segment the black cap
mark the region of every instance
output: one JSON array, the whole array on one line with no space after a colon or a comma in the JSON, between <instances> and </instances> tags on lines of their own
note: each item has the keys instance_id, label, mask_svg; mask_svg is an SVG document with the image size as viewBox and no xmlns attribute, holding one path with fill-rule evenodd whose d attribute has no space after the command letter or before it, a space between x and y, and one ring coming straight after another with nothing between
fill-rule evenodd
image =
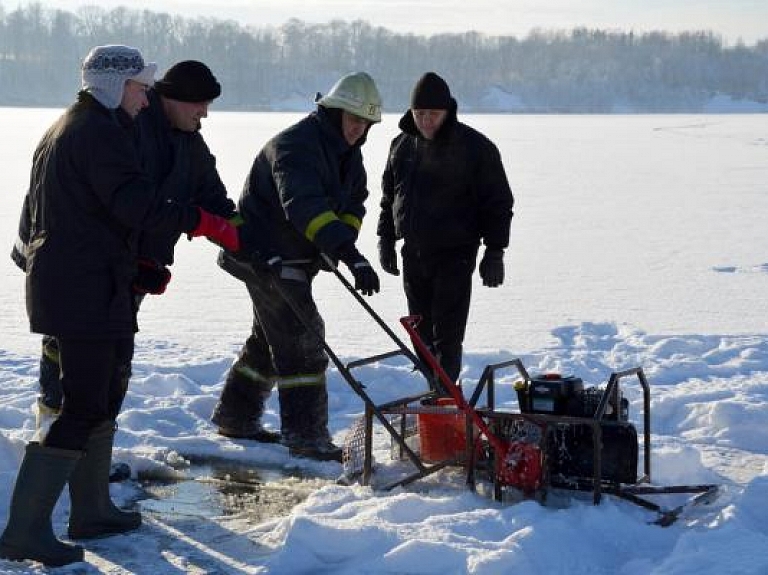
<instances>
[{"instance_id":1,"label":"black cap","mask_svg":"<svg viewBox=\"0 0 768 575\"><path fill-rule=\"evenodd\" d=\"M452 103L452 99L448 85L440 76L433 72L428 72L423 75L415 85L411 94L410 109L424 109L447 110L451 108Z\"/></svg>"},{"instance_id":2,"label":"black cap","mask_svg":"<svg viewBox=\"0 0 768 575\"><path fill-rule=\"evenodd\" d=\"M221 87L209 68L200 61L188 60L176 64L166 71L164 76L155 82L154 87L159 94L170 99L186 102L202 102L214 100L221 94Z\"/></svg>"}]
</instances>

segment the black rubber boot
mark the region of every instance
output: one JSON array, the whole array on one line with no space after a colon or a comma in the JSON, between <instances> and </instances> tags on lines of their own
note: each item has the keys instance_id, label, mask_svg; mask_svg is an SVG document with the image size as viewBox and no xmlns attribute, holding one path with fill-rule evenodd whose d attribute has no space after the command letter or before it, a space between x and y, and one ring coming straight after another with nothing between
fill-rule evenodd
<instances>
[{"instance_id":1,"label":"black rubber boot","mask_svg":"<svg viewBox=\"0 0 768 575\"><path fill-rule=\"evenodd\" d=\"M114 421L107 421L97 427L92 431L85 448L85 453L75 468L69 480L69 488L71 507L68 534L72 539L83 539L96 538L136 530L141 524L141 514L133 511L124 511L115 506L110 498L109 489L110 466L116 425Z\"/></svg>"},{"instance_id":2,"label":"black rubber boot","mask_svg":"<svg viewBox=\"0 0 768 575\"><path fill-rule=\"evenodd\" d=\"M327 389L325 385L312 385L280 389L279 393L281 417L282 443L289 448L290 455L324 461L342 461L342 449L334 444L327 427L328 419L328 402Z\"/></svg>"},{"instance_id":3,"label":"black rubber boot","mask_svg":"<svg viewBox=\"0 0 768 575\"><path fill-rule=\"evenodd\" d=\"M17 561L28 560L38 561L48 566L61 566L84 560L84 552L82 547L61 542L54 535L51 523L51 515L55 505L66 483L82 454L78 451L44 447L37 443L29 443L16 480L10 507L8 523L0 539L0 558Z\"/></svg>"},{"instance_id":4,"label":"black rubber boot","mask_svg":"<svg viewBox=\"0 0 768 575\"><path fill-rule=\"evenodd\" d=\"M261 422L261 418L264 412L265 404L271 393L274 384L251 368L237 361L227 376L224 388L212 416L212 422L218 426L218 433L226 437L253 440L265 443L278 443L282 436L277 432L264 428Z\"/></svg>"}]
</instances>

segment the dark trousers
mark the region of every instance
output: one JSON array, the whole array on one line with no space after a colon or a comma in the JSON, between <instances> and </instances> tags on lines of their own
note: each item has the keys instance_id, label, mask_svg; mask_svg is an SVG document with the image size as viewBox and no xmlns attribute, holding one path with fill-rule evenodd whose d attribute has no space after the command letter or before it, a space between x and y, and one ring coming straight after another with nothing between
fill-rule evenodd
<instances>
[{"instance_id":1,"label":"dark trousers","mask_svg":"<svg viewBox=\"0 0 768 575\"><path fill-rule=\"evenodd\" d=\"M44 441L44 446L75 450L83 449L93 428L106 421L115 419L119 413L126 393L131 373L131 365L134 348L134 336L120 339L92 340L58 338L60 369L60 381L63 397L60 416L54 421Z\"/></svg>"},{"instance_id":2,"label":"dark trousers","mask_svg":"<svg viewBox=\"0 0 768 575\"><path fill-rule=\"evenodd\" d=\"M291 381L298 376L322 376L328 365L328 359L324 351L322 342L325 332L324 322L313 299L312 288L313 273L300 270L304 274L305 280L277 279L267 272L256 272L246 283L253 304L254 318L251 334L245 348L246 354L254 364L250 366L264 375L276 378L278 387L291 386ZM310 327L300 319L285 299L284 294L290 300Z\"/></svg>"},{"instance_id":3,"label":"dark trousers","mask_svg":"<svg viewBox=\"0 0 768 575\"><path fill-rule=\"evenodd\" d=\"M44 405L52 409L57 410L61 408L63 397L60 375L59 348L57 338L45 334L42 339L42 350L39 369L40 399ZM144 298L144 294L134 294L134 304L137 312Z\"/></svg>"},{"instance_id":4,"label":"dark trousers","mask_svg":"<svg viewBox=\"0 0 768 575\"><path fill-rule=\"evenodd\" d=\"M231 371L213 418L215 422L245 427L249 421L258 420L264 411L264 404L274 384L278 387L280 402L281 431L284 442L330 440L328 429L328 403L325 372L329 363L323 345L325 327L312 295L312 281L316 273L314 268L285 266L279 279L265 271L252 269L240 276L245 282L252 300L254 315L252 331Z\"/></svg>"},{"instance_id":5,"label":"dark trousers","mask_svg":"<svg viewBox=\"0 0 768 575\"><path fill-rule=\"evenodd\" d=\"M469 311L472 287L472 276L475 268L478 248L474 246L423 256L405 244L402 251L404 289L410 314L423 317L416 330L452 381L457 381L462 367L462 345L465 334Z\"/></svg>"},{"instance_id":6,"label":"dark trousers","mask_svg":"<svg viewBox=\"0 0 768 575\"><path fill-rule=\"evenodd\" d=\"M280 398L281 430L284 442L295 438L324 439L328 437L327 391L325 373L329 361L322 345L326 327L313 298L312 282L319 269L313 265L284 265L279 280L269 271L255 268L223 253L218 260L221 267L245 283L252 301L254 317L251 333L229 374L219 402L214 411L213 420L216 424L234 427L246 427L245 423L261 417L268 394L276 383Z\"/></svg>"}]
</instances>

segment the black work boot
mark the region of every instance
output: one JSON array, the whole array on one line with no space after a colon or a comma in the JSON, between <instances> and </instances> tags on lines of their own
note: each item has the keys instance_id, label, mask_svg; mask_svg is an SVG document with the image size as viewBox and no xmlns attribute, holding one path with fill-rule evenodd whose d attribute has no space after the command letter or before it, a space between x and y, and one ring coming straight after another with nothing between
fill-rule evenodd
<instances>
[{"instance_id":1,"label":"black work boot","mask_svg":"<svg viewBox=\"0 0 768 575\"><path fill-rule=\"evenodd\" d=\"M81 456L83 452L41 446L37 443L29 443L16 480L11 502L8 523L0 539L0 558L17 561L32 560L40 562L48 566L61 566L84 560L84 552L82 547L61 542L54 535L51 523L51 514L64 486Z\"/></svg>"},{"instance_id":2,"label":"black work boot","mask_svg":"<svg viewBox=\"0 0 768 575\"><path fill-rule=\"evenodd\" d=\"M271 394L273 383L253 369L237 362L227 376L224 388L211 418L212 422L218 426L218 433L227 437L241 439L248 439L266 443L278 443L282 437L279 433L264 428L261 422L261 418L264 412L265 403Z\"/></svg>"},{"instance_id":3,"label":"black work boot","mask_svg":"<svg viewBox=\"0 0 768 575\"><path fill-rule=\"evenodd\" d=\"M139 512L121 510L113 504L109 492L110 466L116 425L114 421L106 421L98 426L92 431L85 448L85 453L76 466L69 480L69 489L71 505L68 534L72 539L85 539L101 537L131 531L141 526L141 516Z\"/></svg>"},{"instance_id":4,"label":"black work boot","mask_svg":"<svg viewBox=\"0 0 768 575\"><path fill-rule=\"evenodd\" d=\"M333 461L342 462L342 449L333 443L332 439L329 434L324 436L320 436L310 439L297 436L290 436L281 442L289 448L289 454L294 457L302 457L322 461Z\"/></svg>"},{"instance_id":5,"label":"black work boot","mask_svg":"<svg viewBox=\"0 0 768 575\"><path fill-rule=\"evenodd\" d=\"M328 398L325 384L279 389L281 418L282 444L289 448L290 455L323 461L342 461L342 449L333 443L327 426L328 420Z\"/></svg>"}]
</instances>

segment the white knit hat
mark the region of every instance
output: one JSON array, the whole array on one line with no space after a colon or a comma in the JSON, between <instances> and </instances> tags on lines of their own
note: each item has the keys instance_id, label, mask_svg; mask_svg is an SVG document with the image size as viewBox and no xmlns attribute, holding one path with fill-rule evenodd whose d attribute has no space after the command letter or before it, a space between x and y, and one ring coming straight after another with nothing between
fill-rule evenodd
<instances>
[{"instance_id":1,"label":"white knit hat","mask_svg":"<svg viewBox=\"0 0 768 575\"><path fill-rule=\"evenodd\" d=\"M150 86L154 85L154 77L157 67L155 63L145 64L142 56L138 49L122 45L107 45L94 47L82 62L82 89L88 92L103 105L110 109L115 109L121 104L125 82L131 80Z\"/></svg>"}]
</instances>

